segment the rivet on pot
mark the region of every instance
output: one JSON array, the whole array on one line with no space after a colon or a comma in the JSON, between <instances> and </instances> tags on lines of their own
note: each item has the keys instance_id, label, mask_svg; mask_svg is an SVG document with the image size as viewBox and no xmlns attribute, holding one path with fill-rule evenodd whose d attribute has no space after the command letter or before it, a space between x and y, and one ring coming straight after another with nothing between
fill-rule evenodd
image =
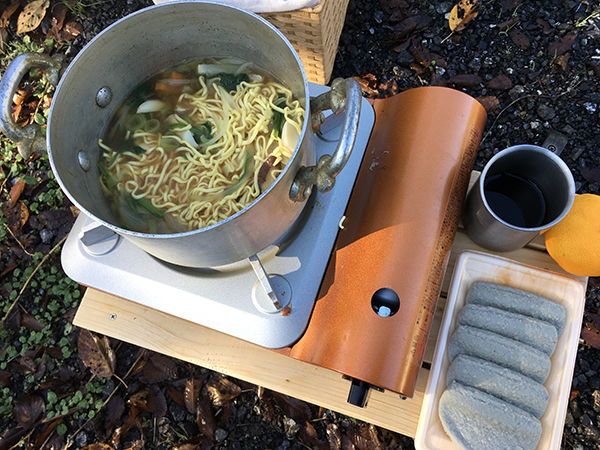
<instances>
[{"instance_id":1,"label":"rivet on pot","mask_svg":"<svg viewBox=\"0 0 600 450\"><path fill-rule=\"evenodd\" d=\"M77 158L78 156L78 162L81 168L86 172L90 171L91 166L91 162L89 157L85 151L81 149L78 153Z\"/></svg>"},{"instance_id":2,"label":"rivet on pot","mask_svg":"<svg viewBox=\"0 0 600 450\"><path fill-rule=\"evenodd\" d=\"M103 108L107 106L110 102L112 99L112 91L107 86L100 88L96 95L96 102L99 107Z\"/></svg>"}]
</instances>

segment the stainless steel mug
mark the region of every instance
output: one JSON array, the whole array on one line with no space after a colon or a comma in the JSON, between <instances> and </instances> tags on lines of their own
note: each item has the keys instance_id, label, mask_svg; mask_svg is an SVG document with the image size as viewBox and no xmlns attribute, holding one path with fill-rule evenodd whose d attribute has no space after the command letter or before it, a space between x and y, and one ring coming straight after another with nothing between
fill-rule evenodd
<instances>
[{"instance_id":1,"label":"stainless steel mug","mask_svg":"<svg viewBox=\"0 0 600 450\"><path fill-rule=\"evenodd\" d=\"M543 231L553 226L565 217L573 204L575 193L575 182L568 167L555 152L536 145L517 145L501 151L490 159L467 196L462 215L463 225L468 235L475 243L488 250L500 252L507 252L522 248Z\"/></svg>"}]
</instances>

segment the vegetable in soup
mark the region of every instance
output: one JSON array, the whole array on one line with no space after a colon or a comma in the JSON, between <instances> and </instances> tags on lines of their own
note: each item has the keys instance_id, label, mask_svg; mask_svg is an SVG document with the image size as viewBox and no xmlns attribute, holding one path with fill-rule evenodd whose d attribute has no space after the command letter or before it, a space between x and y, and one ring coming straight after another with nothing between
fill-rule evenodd
<instances>
[{"instance_id":1,"label":"vegetable in soup","mask_svg":"<svg viewBox=\"0 0 600 450\"><path fill-rule=\"evenodd\" d=\"M187 62L159 73L137 87L119 109L107 132L99 142L101 154L98 164L103 190L122 228L145 233L178 233L202 228L219 222L242 210L274 182L292 156L301 135L305 111L291 91L252 63L230 58L220 58Z\"/></svg>"}]
</instances>

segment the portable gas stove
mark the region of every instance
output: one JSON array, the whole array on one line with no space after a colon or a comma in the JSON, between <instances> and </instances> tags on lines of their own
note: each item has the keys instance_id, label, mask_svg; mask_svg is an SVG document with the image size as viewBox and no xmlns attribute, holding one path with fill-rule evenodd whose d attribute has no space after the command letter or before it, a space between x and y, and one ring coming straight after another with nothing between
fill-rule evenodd
<instances>
[{"instance_id":1,"label":"portable gas stove","mask_svg":"<svg viewBox=\"0 0 600 450\"><path fill-rule=\"evenodd\" d=\"M246 260L226 266L199 269L176 266L157 259L83 214L78 217L62 251L62 265L68 276L79 283L138 303L268 348L283 348L295 342L305 330L357 175L374 122L373 107L363 98L356 144L347 163L337 178L333 190L325 195L314 190L303 212L292 228L278 241L258 254L258 259ZM341 128L337 127L315 136L317 159L324 154L333 154ZM262 266L283 309L275 307L255 270L256 265ZM317 96L330 88L311 83L309 87L311 96Z\"/></svg>"},{"instance_id":2,"label":"portable gas stove","mask_svg":"<svg viewBox=\"0 0 600 450\"><path fill-rule=\"evenodd\" d=\"M408 397L413 396L472 170L486 118L485 110L475 99L459 91L440 87L421 87L370 104L363 98L357 139L349 161L336 179L335 189L326 194L314 192L299 219L282 239L252 258L226 267L198 269L176 267L157 259L112 233L107 234L84 216L78 219L62 254L64 269L77 282L268 348L290 347L283 352L293 358L337 371L353 380L348 402L363 407L371 387L387 389ZM340 129L316 138L317 156L333 153ZM327 88L311 84L311 94L318 94Z\"/></svg>"}]
</instances>

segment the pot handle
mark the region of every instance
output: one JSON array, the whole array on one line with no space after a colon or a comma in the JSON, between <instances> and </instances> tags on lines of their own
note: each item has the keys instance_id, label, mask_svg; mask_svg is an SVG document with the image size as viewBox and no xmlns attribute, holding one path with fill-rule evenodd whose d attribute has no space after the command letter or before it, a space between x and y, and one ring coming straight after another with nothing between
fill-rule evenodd
<instances>
[{"instance_id":1,"label":"pot handle","mask_svg":"<svg viewBox=\"0 0 600 450\"><path fill-rule=\"evenodd\" d=\"M320 157L317 165L308 167L302 166L298 172L290 189L290 199L299 202L305 201L311 193L314 184L321 193L329 192L335 184L335 178L344 167L351 154L357 135L362 95L362 91L358 82L352 78L344 79L338 78L332 81L331 90L315 98L311 98L310 108L313 119L313 128L318 128L321 122L318 117L322 117L321 111L331 109L335 115L345 110L345 114L340 139L333 155L324 155Z\"/></svg>"},{"instance_id":2,"label":"pot handle","mask_svg":"<svg viewBox=\"0 0 600 450\"><path fill-rule=\"evenodd\" d=\"M0 129L8 139L16 143L19 154L27 160L32 152L47 152L46 140L39 124L32 123L24 127L18 126L10 113L14 95L24 75L32 68L39 68L45 71L51 85L56 86L60 78L60 73L65 57L61 55L52 56L36 53L23 53L15 58L10 64L0 80Z\"/></svg>"}]
</instances>

